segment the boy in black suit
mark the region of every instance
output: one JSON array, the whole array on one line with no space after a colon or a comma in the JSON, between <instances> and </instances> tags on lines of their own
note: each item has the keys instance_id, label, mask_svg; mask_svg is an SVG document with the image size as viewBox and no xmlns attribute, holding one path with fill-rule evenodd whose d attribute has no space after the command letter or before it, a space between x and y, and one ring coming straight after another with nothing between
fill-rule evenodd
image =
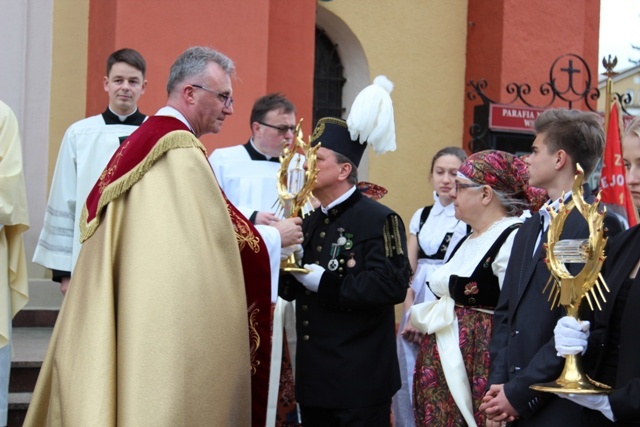
<instances>
[{"instance_id":1,"label":"boy in black suit","mask_svg":"<svg viewBox=\"0 0 640 427\"><path fill-rule=\"evenodd\" d=\"M549 213L543 209L524 223L515 239L502 290L494 318L494 331L490 346L492 362L488 381L489 389L481 409L498 425L506 421L513 426L580 426L580 406L551 394L530 390L531 385L555 380L562 371L564 359L557 357L553 339L553 329L557 321L565 313L562 308L550 309L550 302L542 291L551 275L544 261L546 254L543 246L549 221ZM557 210L561 196L570 201L577 163L583 168L585 180L591 175L604 150L604 134L598 115L574 110L557 109L546 111L539 116L534 126L536 136L531 153L526 160L530 176L530 185L547 190L551 207ZM588 225L578 211L573 211L567 219L561 239L588 238ZM611 216L604 220L611 236L622 230L620 223ZM584 193L588 202L593 200L589 186L585 184ZM582 266L574 264L568 268L575 275Z\"/></svg>"}]
</instances>

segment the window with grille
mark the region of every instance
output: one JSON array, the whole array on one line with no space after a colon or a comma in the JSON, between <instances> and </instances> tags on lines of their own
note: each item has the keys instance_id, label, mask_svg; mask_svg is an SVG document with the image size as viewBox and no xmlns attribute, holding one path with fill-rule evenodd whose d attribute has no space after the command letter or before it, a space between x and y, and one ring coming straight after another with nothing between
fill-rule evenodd
<instances>
[{"instance_id":1,"label":"window with grille","mask_svg":"<svg viewBox=\"0 0 640 427\"><path fill-rule=\"evenodd\" d=\"M323 30L316 28L315 49L314 97L313 102L313 128L321 117L342 117L344 110L342 106L342 89L346 80L343 76L343 67L337 49L337 45L332 42Z\"/></svg>"}]
</instances>

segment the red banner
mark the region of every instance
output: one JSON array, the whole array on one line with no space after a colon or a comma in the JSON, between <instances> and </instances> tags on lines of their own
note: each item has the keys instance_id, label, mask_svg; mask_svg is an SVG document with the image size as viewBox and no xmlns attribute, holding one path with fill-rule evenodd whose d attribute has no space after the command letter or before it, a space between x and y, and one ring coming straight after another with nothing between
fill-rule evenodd
<instances>
[{"instance_id":1,"label":"red banner","mask_svg":"<svg viewBox=\"0 0 640 427\"><path fill-rule=\"evenodd\" d=\"M626 212L626 216L630 226L636 225L637 221L635 211L626 182L625 177L626 172L622 158L619 107L615 100L612 104L607 130L605 152L604 156L600 182L601 194L601 201L607 204L620 206L622 211Z\"/></svg>"}]
</instances>

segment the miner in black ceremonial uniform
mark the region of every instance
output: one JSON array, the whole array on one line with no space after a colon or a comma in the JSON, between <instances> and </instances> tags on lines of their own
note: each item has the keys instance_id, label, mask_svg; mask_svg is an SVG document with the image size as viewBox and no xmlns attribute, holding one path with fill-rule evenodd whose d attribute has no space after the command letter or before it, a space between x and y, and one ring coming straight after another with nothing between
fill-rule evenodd
<instances>
[{"instance_id":1,"label":"miner in black ceremonial uniform","mask_svg":"<svg viewBox=\"0 0 640 427\"><path fill-rule=\"evenodd\" d=\"M296 399L301 406L302 422L305 427L325 426L389 426L391 398L400 387L398 360L396 351L394 305L403 302L409 282L410 268L407 256L405 228L399 216L389 208L363 195L357 188L357 169L367 143L379 153L395 149L395 135L390 94L393 84L381 76L359 94L355 101L348 119L326 118L320 119L311 138L313 145L321 144L317 152L317 183L313 193L322 205L303 221L304 242L302 264L311 272L284 274L280 282L280 297L296 301L297 331L296 374ZM374 121L370 120L370 108L376 109Z\"/></svg>"}]
</instances>

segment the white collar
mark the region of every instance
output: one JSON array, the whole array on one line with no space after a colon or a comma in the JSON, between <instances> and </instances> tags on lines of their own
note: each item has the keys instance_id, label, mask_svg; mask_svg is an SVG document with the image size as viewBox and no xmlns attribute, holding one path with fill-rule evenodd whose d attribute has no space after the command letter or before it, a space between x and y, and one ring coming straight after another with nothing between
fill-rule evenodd
<instances>
[{"instance_id":1,"label":"white collar","mask_svg":"<svg viewBox=\"0 0 640 427\"><path fill-rule=\"evenodd\" d=\"M348 199L356 190L356 186L353 186L342 195L333 201L327 206L326 207L322 206L321 205L321 210L325 215L328 214L329 209L330 209Z\"/></svg>"},{"instance_id":2,"label":"white collar","mask_svg":"<svg viewBox=\"0 0 640 427\"><path fill-rule=\"evenodd\" d=\"M131 113L127 115L122 115L118 114L111 109L109 105L108 108L113 114L117 116L120 122L124 122L128 117L134 114L138 111L137 108Z\"/></svg>"},{"instance_id":3,"label":"white collar","mask_svg":"<svg viewBox=\"0 0 640 427\"><path fill-rule=\"evenodd\" d=\"M551 217L549 212L545 208L541 208L539 211L543 225L543 230L547 230ZM552 203L548 203L552 200L549 200L545 203L555 212L557 212L560 205L560 198L557 198ZM564 193L564 204L571 198L572 194L572 190Z\"/></svg>"},{"instance_id":4,"label":"white collar","mask_svg":"<svg viewBox=\"0 0 640 427\"><path fill-rule=\"evenodd\" d=\"M167 106L160 108L156 114L156 115L161 116L170 116L175 118L179 120L185 124L189 128L191 132L194 132L193 128L183 114L179 111L173 107Z\"/></svg>"},{"instance_id":5,"label":"white collar","mask_svg":"<svg viewBox=\"0 0 640 427\"><path fill-rule=\"evenodd\" d=\"M429 214L437 216L443 214L447 216L447 217L451 217L455 216L455 208L452 202L448 206L443 206L438 195L434 190L433 196L434 200L434 204Z\"/></svg>"}]
</instances>

